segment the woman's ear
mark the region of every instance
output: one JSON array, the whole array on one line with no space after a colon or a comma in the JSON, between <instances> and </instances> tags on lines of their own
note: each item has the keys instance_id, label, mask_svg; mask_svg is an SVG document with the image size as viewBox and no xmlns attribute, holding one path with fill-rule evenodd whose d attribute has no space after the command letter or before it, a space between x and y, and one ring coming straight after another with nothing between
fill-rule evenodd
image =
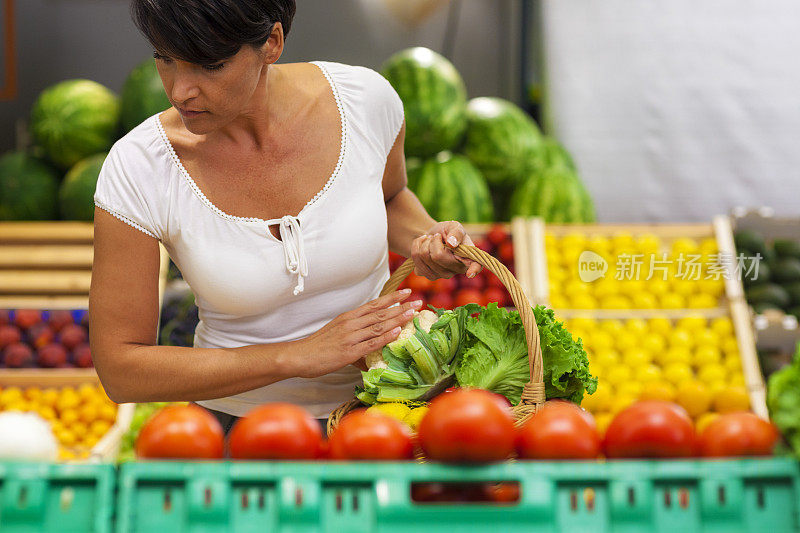
<instances>
[{"instance_id":1,"label":"woman's ear","mask_svg":"<svg viewBox=\"0 0 800 533\"><path fill-rule=\"evenodd\" d=\"M281 22L274 23L270 34L267 40L263 45L263 49L265 53L264 58L265 63L270 64L277 62L281 56L284 46L284 34Z\"/></svg>"}]
</instances>

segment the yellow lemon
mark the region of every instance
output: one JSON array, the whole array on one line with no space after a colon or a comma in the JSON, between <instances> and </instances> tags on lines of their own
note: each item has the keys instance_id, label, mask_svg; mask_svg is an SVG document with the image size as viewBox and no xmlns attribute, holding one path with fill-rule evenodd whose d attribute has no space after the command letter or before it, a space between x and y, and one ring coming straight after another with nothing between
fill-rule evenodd
<instances>
[{"instance_id":1,"label":"yellow lemon","mask_svg":"<svg viewBox=\"0 0 800 533\"><path fill-rule=\"evenodd\" d=\"M612 277L608 277L597 281L592 284L594 297L599 300L614 296L620 293L619 284Z\"/></svg>"},{"instance_id":2,"label":"yellow lemon","mask_svg":"<svg viewBox=\"0 0 800 533\"><path fill-rule=\"evenodd\" d=\"M106 420L110 422L114 422L116 418L116 408L108 403L103 403L99 408L99 416L101 420Z\"/></svg>"},{"instance_id":3,"label":"yellow lemon","mask_svg":"<svg viewBox=\"0 0 800 533\"><path fill-rule=\"evenodd\" d=\"M701 254L705 255L709 255L718 253L719 248L715 239L709 237L701 240L699 246L699 250Z\"/></svg>"},{"instance_id":4,"label":"yellow lemon","mask_svg":"<svg viewBox=\"0 0 800 533\"><path fill-rule=\"evenodd\" d=\"M582 233L576 232L572 232L561 238L560 242L563 247L583 247L586 245L587 239L586 235Z\"/></svg>"},{"instance_id":5,"label":"yellow lemon","mask_svg":"<svg viewBox=\"0 0 800 533\"><path fill-rule=\"evenodd\" d=\"M51 422L57 419L57 415L55 411L51 406L43 405L39 405L36 410L39 415L46 420Z\"/></svg>"},{"instance_id":6,"label":"yellow lemon","mask_svg":"<svg viewBox=\"0 0 800 533\"><path fill-rule=\"evenodd\" d=\"M724 413L749 410L750 406L750 401L747 389L743 386L730 385L716 392L713 398L713 406L714 410L720 413Z\"/></svg>"},{"instance_id":7,"label":"yellow lemon","mask_svg":"<svg viewBox=\"0 0 800 533\"><path fill-rule=\"evenodd\" d=\"M633 347L623 352L623 360L624 364L634 369L642 366L646 366L652 362L652 356L651 352L638 348Z\"/></svg>"},{"instance_id":8,"label":"yellow lemon","mask_svg":"<svg viewBox=\"0 0 800 533\"><path fill-rule=\"evenodd\" d=\"M746 382L744 377L742 373L740 372L735 374L734 374L730 377L729 382L731 385L736 386L742 386L742 387L746 386Z\"/></svg>"},{"instance_id":9,"label":"yellow lemon","mask_svg":"<svg viewBox=\"0 0 800 533\"><path fill-rule=\"evenodd\" d=\"M24 397L28 400L32 402L37 402L41 398L42 392L41 388L34 386L33 387L29 387L25 389L24 393Z\"/></svg>"},{"instance_id":10,"label":"yellow lemon","mask_svg":"<svg viewBox=\"0 0 800 533\"><path fill-rule=\"evenodd\" d=\"M648 326L646 321L640 318L632 318L625 321L625 329L629 332L639 336L646 334L648 331Z\"/></svg>"},{"instance_id":11,"label":"yellow lemon","mask_svg":"<svg viewBox=\"0 0 800 533\"><path fill-rule=\"evenodd\" d=\"M686 256L699 254L699 248L698 244L694 239L688 238L678 238L673 241L670 248L673 255L678 255L682 253Z\"/></svg>"},{"instance_id":12,"label":"yellow lemon","mask_svg":"<svg viewBox=\"0 0 800 533\"><path fill-rule=\"evenodd\" d=\"M98 393L97 388L91 384L85 383L80 386L77 391L79 397L86 400L93 399Z\"/></svg>"},{"instance_id":13,"label":"yellow lemon","mask_svg":"<svg viewBox=\"0 0 800 533\"><path fill-rule=\"evenodd\" d=\"M39 403L50 406L54 407L59 398L59 394L57 390L53 388L47 388L43 389L41 397L39 399Z\"/></svg>"},{"instance_id":14,"label":"yellow lemon","mask_svg":"<svg viewBox=\"0 0 800 533\"><path fill-rule=\"evenodd\" d=\"M594 309L598 308L598 302L589 294L578 294L571 298L572 303L572 307L576 309Z\"/></svg>"},{"instance_id":15,"label":"yellow lemon","mask_svg":"<svg viewBox=\"0 0 800 533\"><path fill-rule=\"evenodd\" d=\"M632 279L634 280L629 280L625 280L620 282L620 292L629 298L633 298L633 296L646 292L646 283L642 280Z\"/></svg>"},{"instance_id":16,"label":"yellow lemon","mask_svg":"<svg viewBox=\"0 0 800 533\"><path fill-rule=\"evenodd\" d=\"M571 278L569 270L561 266L552 266L548 265L548 278L553 281L557 283L563 283Z\"/></svg>"},{"instance_id":17,"label":"yellow lemon","mask_svg":"<svg viewBox=\"0 0 800 533\"><path fill-rule=\"evenodd\" d=\"M657 333L647 333L642 337L641 344L642 348L654 355L663 352L666 348L666 342L663 336Z\"/></svg>"},{"instance_id":18,"label":"yellow lemon","mask_svg":"<svg viewBox=\"0 0 800 533\"><path fill-rule=\"evenodd\" d=\"M648 320L648 326L651 332L659 334L663 336L668 336L673 329L673 326L670 320L664 317L656 317Z\"/></svg>"},{"instance_id":19,"label":"yellow lemon","mask_svg":"<svg viewBox=\"0 0 800 533\"><path fill-rule=\"evenodd\" d=\"M700 415L697 419L695 426L696 434L700 436L708 426L712 422L718 417L720 413L710 412Z\"/></svg>"},{"instance_id":20,"label":"yellow lemon","mask_svg":"<svg viewBox=\"0 0 800 533\"><path fill-rule=\"evenodd\" d=\"M551 308L556 309L570 309L570 304L568 299L562 296L554 295L551 294L550 299Z\"/></svg>"},{"instance_id":21,"label":"yellow lemon","mask_svg":"<svg viewBox=\"0 0 800 533\"><path fill-rule=\"evenodd\" d=\"M73 408L60 411L59 418L62 423L67 427L71 427L72 425L80 420L79 410Z\"/></svg>"},{"instance_id":22,"label":"yellow lemon","mask_svg":"<svg viewBox=\"0 0 800 533\"><path fill-rule=\"evenodd\" d=\"M621 362L621 358L619 354L615 349L604 348L595 352L594 359L597 365L606 368L612 368L618 366Z\"/></svg>"},{"instance_id":23,"label":"yellow lemon","mask_svg":"<svg viewBox=\"0 0 800 533\"><path fill-rule=\"evenodd\" d=\"M60 448L58 453L58 457L59 461L66 462L71 461L77 459L77 455L74 451L64 448Z\"/></svg>"},{"instance_id":24,"label":"yellow lemon","mask_svg":"<svg viewBox=\"0 0 800 533\"><path fill-rule=\"evenodd\" d=\"M71 447L75 445L78 439L76 435L71 430L67 429L62 429L55 435L61 445L67 447Z\"/></svg>"},{"instance_id":25,"label":"yellow lemon","mask_svg":"<svg viewBox=\"0 0 800 533\"><path fill-rule=\"evenodd\" d=\"M665 366L663 370L663 375L665 379L674 385L677 386L686 381L693 379L693 374L691 369L686 363L674 362Z\"/></svg>"},{"instance_id":26,"label":"yellow lemon","mask_svg":"<svg viewBox=\"0 0 800 533\"><path fill-rule=\"evenodd\" d=\"M616 346L619 350L623 352L636 347L640 344L640 337L635 334L625 331L616 336Z\"/></svg>"},{"instance_id":27,"label":"yellow lemon","mask_svg":"<svg viewBox=\"0 0 800 533\"><path fill-rule=\"evenodd\" d=\"M704 384L696 380L687 380L679 384L677 390L677 403L684 407L690 416L694 418L708 411L712 400L712 395Z\"/></svg>"},{"instance_id":28,"label":"yellow lemon","mask_svg":"<svg viewBox=\"0 0 800 533\"><path fill-rule=\"evenodd\" d=\"M729 337L733 335L733 324L729 317L724 316L715 318L711 321L710 326L711 330L715 332L718 336L718 338L723 339Z\"/></svg>"},{"instance_id":29,"label":"yellow lemon","mask_svg":"<svg viewBox=\"0 0 800 533\"><path fill-rule=\"evenodd\" d=\"M594 319L582 317L575 317L570 320L570 325L574 327L582 329L587 332L595 330L597 327L597 323Z\"/></svg>"},{"instance_id":30,"label":"yellow lemon","mask_svg":"<svg viewBox=\"0 0 800 533\"><path fill-rule=\"evenodd\" d=\"M606 381L616 387L617 386L628 381L632 378L632 371L628 367L619 365L619 366L608 368L605 377Z\"/></svg>"},{"instance_id":31,"label":"yellow lemon","mask_svg":"<svg viewBox=\"0 0 800 533\"><path fill-rule=\"evenodd\" d=\"M660 250L661 244L659 237L653 234L642 234L636 239L635 243L637 250L641 253L647 254L656 253Z\"/></svg>"},{"instance_id":32,"label":"yellow lemon","mask_svg":"<svg viewBox=\"0 0 800 533\"><path fill-rule=\"evenodd\" d=\"M614 414L610 412L603 412L595 415L595 421L598 434L601 438L604 436L607 429L614 417Z\"/></svg>"},{"instance_id":33,"label":"yellow lemon","mask_svg":"<svg viewBox=\"0 0 800 533\"><path fill-rule=\"evenodd\" d=\"M634 381L630 381L618 385L615 391L618 395L625 397L636 398L640 397L644 387L641 383Z\"/></svg>"},{"instance_id":34,"label":"yellow lemon","mask_svg":"<svg viewBox=\"0 0 800 533\"><path fill-rule=\"evenodd\" d=\"M675 328L667 337L669 347L679 347L689 349L694 345L692 332L689 331L682 328Z\"/></svg>"},{"instance_id":35,"label":"yellow lemon","mask_svg":"<svg viewBox=\"0 0 800 533\"><path fill-rule=\"evenodd\" d=\"M706 318L701 315L689 315L679 319L677 322L677 326L682 329L692 332L697 332L706 328L707 322Z\"/></svg>"},{"instance_id":36,"label":"yellow lemon","mask_svg":"<svg viewBox=\"0 0 800 533\"><path fill-rule=\"evenodd\" d=\"M84 445L90 449L94 447L99 441L101 437L90 433L88 434L87 434L83 440Z\"/></svg>"},{"instance_id":37,"label":"yellow lemon","mask_svg":"<svg viewBox=\"0 0 800 533\"><path fill-rule=\"evenodd\" d=\"M580 406L593 413L598 413L606 410L610 408L613 397L611 387L607 384L603 383L598 385L598 387L594 394L589 395L585 394Z\"/></svg>"},{"instance_id":38,"label":"yellow lemon","mask_svg":"<svg viewBox=\"0 0 800 533\"><path fill-rule=\"evenodd\" d=\"M61 393L56 403L56 409L61 413L65 411L74 409L80 405L81 401L80 397L77 394L73 388L65 388Z\"/></svg>"},{"instance_id":39,"label":"yellow lemon","mask_svg":"<svg viewBox=\"0 0 800 533\"><path fill-rule=\"evenodd\" d=\"M600 299L600 309L631 309L632 307L631 301L627 298L621 295L613 295Z\"/></svg>"},{"instance_id":40,"label":"yellow lemon","mask_svg":"<svg viewBox=\"0 0 800 533\"><path fill-rule=\"evenodd\" d=\"M665 366L676 363L683 364L688 366L692 360L691 352L687 348L678 346L673 346L665 351L657 353L655 357L659 364Z\"/></svg>"},{"instance_id":41,"label":"yellow lemon","mask_svg":"<svg viewBox=\"0 0 800 533\"><path fill-rule=\"evenodd\" d=\"M549 248L557 246L559 242L558 238L554 235L552 233L546 232L544 238L546 247Z\"/></svg>"},{"instance_id":42,"label":"yellow lemon","mask_svg":"<svg viewBox=\"0 0 800 533\"><path fill-rule=\"evenodd\" d=\"M712 345L699 345L694 351L694 355L692 359L692 364L696 367L702 367L711 364L715 364L721 362L721 355L718 349Z\"/></svg>"},{"instance_id":43,"label":"yellow lemon","mask_svg":"<svg viewBox=\"0 0 800 533\"><path fill-rule=\"evenodd\" d=\"M650 293L646 292L642 292L632 295L633 309L655 309L658 304L656 297Z\"/></svg>"},{"instance_id":44,"label":"yellow lemon","mask_svg":"<svg viewBox=\"0 0 800 533\"><path fill-rule=\"evenodd\" d=\"M625 330L625 328L622 321L614 319L609 319L600 321L599 325L601 329L609 334L613 337L619 334Z\"/></svg>"},{"instance_id":45,"label":"yellow lemon","mask_svg":"<svg viewBox=\"0 0 800 533\"><path fill-rule=\"evenodd\" d=\"M588 238L586 242L587 248L596 252L597 253L602 253L603 251L607 251L611 248L611 244L608 238L604 236L597 235L593 235Z\"/></svg>"},{"instance_id":46,"label":"yellow lemon","mask_svg":"<svg viewBox=\"0 0 800 533\"><path fill-rule=\"evenodd\" d=\"M698 291L696 291L696 285L695 281L689 280L685 280L677 279L672 282L672 289L675 294L679 294L685 298L689 301L693 298L693 294Z\"/></svg>"},{"instance_id":47,"label":"yellow lemon","mask_svg":"<svg viewBox=\"0 0 800 533\"><path fill-rule=\"evenodd\" d=\"M564 292L568 297L573 298L578 295L588 295L590 291L590 284L582 281L578 279L574 279L567 282L564 286Z\"/></svg>"},{"instance_id":48,"label":"yellow lemon","mask_svg":"<svg viewBox=\"0 0 800 533\"><path fill-rule=\"evenodd\" d=\"M591 346L597 351L605 349L611 349L615 346L614 338L605 331L601 330L594 332L591 338Z\"/></svg>"},{"instance_id":49,"label":"yellow lemon","mask_svg":"<svg viewBox=\"0 0 800 533\"><path fill-rule=\"evenodd\" d=\"M622 231L612 235L611 241L611 246L615 248L628 248L632 249L635 248L635 242L634 238L632 234L626 231Z\"/></svg>"},{"instance_id":50,"label":"yellow lemon","mask_svg":"<svg viewBox=\"0 0 800 533\"><path fill-rule=\"evenodd\" d=\"M711 382L724 380L727 376L727 372L723 366L717 363L718 364L710 364L700 367L698 371L698 379L706 383L711 383Z\"/></svg>"},{"instance_id":51,"label":"yellow lemon","mask_svg":"<svg viewBox=\"0 0 800 533\"><path fill-rule=\"evenodd\" d=\"M79 416L80 420L86 424L90 424L99 417L99 403L92 401L86 402L79 408Z\"/></svg>"},{"instance_id":52,"label":"yellow lemon","mask_svg":"<svg viewBox=\"0 0 800 533\"><path fill-rule=\"evenodd\" d=\"M739 355L739 348L737 340L735 337L725 337L720 342L720 347L726 355L735 354Z\"/></svg>"},{"instance_id":53,"label":"yellow lemon","mask_svg":"<svg viewBox=\"0 0 800 533\"><path fill-rule=\"evenodd\" d=\"M660 302L662 307L666 309L680 309L685 307L685 300L681 295L673 293L668 293L661 296Z\"/></svg>"},{"instance_id":54,"label":"yellow lemon","mask_svg":"<svg viewBox=\"0 0 800 533\"><path fill-rule=\"evenodd\" d=\"M630 406L638 400L634 397L629 396L617 395L612 401L610 409L610 413L616 414Z\"/></svg>"},{"instance_id":55,"label":"yellow lemon","mask_svg":"<svg viewBox=\"0 0 800 533\"><path fill-rule=\"evenodd\" d=\"M688 297L688 307L692 309L700 309L711 308L716 307L718 302L716 297L709 294L698 294Z\"/></svg>"},{"instance_id":56,"label":"yellow lemon","mask_svg":"<svg viewBox=\"0 0 800 533\"><path fill-rule=\"evenodd\" d=\"M639 399L646 400L674 401L677 393L674 385L667 381L655 381L644 387Z\"/></svg>"},{"instance_id":57,"label":"yellow lemon","mask_svg":"<svg viewBox=\"0 0 800 533\"><path fill-rule=\"evenodd\" d=\"M698 281L699 293L704 294L712 296L715 300L721 296L724 292L724 281L720 280L707 279L703 279Z\"/></svg>"},{"instance_id":58,"label":"yellow lemon","mask_svg":"<svg viewBox=\"0 0 800 533\"><path fill-rule=\"evenodd\" d=\"M737 356L726 356L723 362L724 367L730 374L734 375L743 371L741 359Z\"/></svg>"},{"instance_id":59,"label":"yellow lemon","mask_svg":"<svg viewBox=\"0 0 800 533\"><path fill-rule=\"evenodd\" d=\"M111 426L110 422L103 420L96 420L90 424L88 428L88 432L93 435L99 438L103 436L107 433ZM77 430L76 433L81 434L77 432Z\"/></svg>"},{"instance_id":60,"label":"yellow lemon","mask_svg":"<svg viewBox=\"0 0 800 533\"><path fill-rule=\"evenodd\" d=\"M646 282L648 291L656 297L661 298L670 292L670 283L662 278L662 273L655 271L651 279Z\"/></svg>"},{"instance_id":61,"label":"yellow lemon","mask_svg":"<svg viewBox=\"0 0 800 533\"><path fill-rule=\"evenodd\" d=\"M0 392L0 407L6 407L11 404L24 400L24 395L21 389L17 387L9 387Z\"/></svg>"},{"instance_id":62,"label":"yellow lemon","mask_svg":"<svg viewBox=\"0 0 800 533\"><path fill-rule=\"evenodd\" d=\"M719 346L719 338L717 334L709 328L706 328L695 332L695 335L694 339L695 345L704 345Z\"/></svg>"},{"instance_id":63,"label":"yellow lemon","mask_svg":"<svg viewBox=\"0 0 800 533\"><path fill-rule=\"evenodd\" d=\"M660 380L662 377L662 373L660 368L653 364L648 364L634 369L634 376L637 382L645 384Z\"/></svg>"}]
</instances>

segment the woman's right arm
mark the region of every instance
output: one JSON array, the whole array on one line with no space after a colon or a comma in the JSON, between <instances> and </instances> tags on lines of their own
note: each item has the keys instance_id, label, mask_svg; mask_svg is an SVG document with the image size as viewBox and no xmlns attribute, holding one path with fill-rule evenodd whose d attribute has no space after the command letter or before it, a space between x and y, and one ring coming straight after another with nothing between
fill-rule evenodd
<instances>
[{"instance_id":1,"label":"woman's right arm","mask_svg":"<svg viewBox=\"0 0 800 533\"><path fill-rule=\"evenodd\" d=\"M157 240L119 220L100 208L96 208L94 220L94 257L89 305L91 350L96 369L109 397L116 402L181 401L197 401L230 396L292 377L314 377L326 374L353 363L397 337L401 326L410 320L409 310L420 308L420 302L412 302L390 307L408 297L406 292L393 293L337 317L316 333L298 341L233 348L194 348L157 345L159 306L158 290L159 248Z\"/></svg>"}]
</instances>

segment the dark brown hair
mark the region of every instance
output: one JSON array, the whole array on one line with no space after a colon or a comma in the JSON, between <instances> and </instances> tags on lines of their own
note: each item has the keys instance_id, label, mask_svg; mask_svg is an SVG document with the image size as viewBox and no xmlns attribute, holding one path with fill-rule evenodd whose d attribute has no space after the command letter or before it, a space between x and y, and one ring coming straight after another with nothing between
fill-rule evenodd
<instances>
[{"instance_id":1,"label":"dark brown hair","mask_svg":"<svg viewBox=\"0 0 800 533\"><path fill-rule=\"evenodd\" d=\"M276 22L282 23L284 36L288 35L296 9L296 0L131 0L131 13L134 23L159 54L202 65L210 65L231 57L244 45L259 47L266 42Z\"/></svg>"}]
</instances>

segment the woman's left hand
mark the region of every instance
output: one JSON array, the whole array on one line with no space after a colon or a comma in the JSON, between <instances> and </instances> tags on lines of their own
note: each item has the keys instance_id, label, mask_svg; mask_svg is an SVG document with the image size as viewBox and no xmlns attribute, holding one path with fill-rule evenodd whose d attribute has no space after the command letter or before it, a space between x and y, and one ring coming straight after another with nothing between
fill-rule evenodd
<instances>
[{"instance_id":1,"label":"woman's left hand","mask_svg":"<svg viewBox=\"0 0 800 533\"><path fill-rule=\"evenodd\" d=\"M436 224L426 234L416 238L413 242L411 256L415 265L415 273L431 280L442 278L450 278L457 274L466 273L467 277L471 278L478 274L482 269L481 265L469 259L456 256L451 250L461 244L474 245L461 223L454 221L444 221Z\"/></svg>"}]
</instances>

